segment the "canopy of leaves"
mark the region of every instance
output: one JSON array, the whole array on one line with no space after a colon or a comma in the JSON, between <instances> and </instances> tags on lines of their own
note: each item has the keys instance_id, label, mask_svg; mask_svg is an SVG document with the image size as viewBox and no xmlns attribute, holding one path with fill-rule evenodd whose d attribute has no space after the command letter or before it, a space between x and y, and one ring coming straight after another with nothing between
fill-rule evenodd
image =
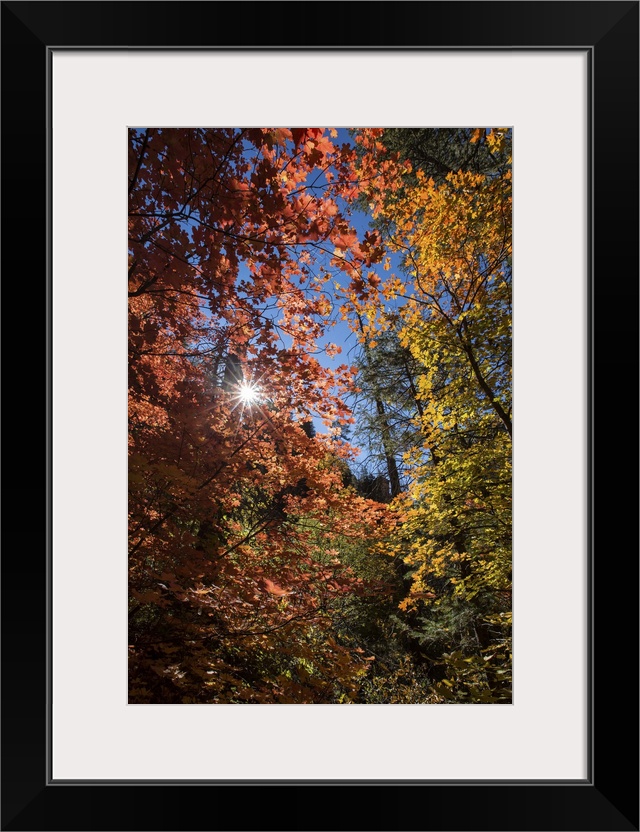
<instances>
[{"instance_id":1,"label":"canopy of leaves","mask_svg":"<svg viewBox=\"0 0 640 832\"><path fill-rule=\"evenodd\" d=\"M508 701L510 697L511 439L511 136L509 130L353 130L354 142L338 142L338 131L318 128L168 129L129 131L129 701L143 703L288 703ZM339 311L361 341L358 361L341 365L322 357L340 352L325 340ZM346 437L348 425L378 453L377 470L353 474L355 453ZM349 215L353 205L366 205L378 227L361 232Z\"/></svg>"},{"instance_id":2,"label":"canopy of leaves","mask_svg":"<svg viewBox=\"0 0 640 832\"><path fill-rule=\"evenodd\" d=\"M404 154L390 154L379 131L362 131L358 164L366 198L385 230L387 249L402 254L403 280L392 276L381 287L375 310L353 301L354 314L377 320L379 329L395 332L394 358L385 365L404 365L407 379L402 400L406 402L408 379L414 402L403 410L413 414L409 450L406 439L396 447L412 477L407 491L394 502L404 518L390 551L408 566L409 592L401 603L406 630L445 671L436 689L447 700L501 702L510 699L511 555L511 199L510 132L506 129L466 131L466 145L459 147L454 131L407 131L388 136ZM436 158L461 167L433 173ZM388 311L384 304L400 295L404 302ZM370 399L379 395L380 384L368 384ZM373 176L386 165L385 174Z\"/></svg>"}]
</instances>

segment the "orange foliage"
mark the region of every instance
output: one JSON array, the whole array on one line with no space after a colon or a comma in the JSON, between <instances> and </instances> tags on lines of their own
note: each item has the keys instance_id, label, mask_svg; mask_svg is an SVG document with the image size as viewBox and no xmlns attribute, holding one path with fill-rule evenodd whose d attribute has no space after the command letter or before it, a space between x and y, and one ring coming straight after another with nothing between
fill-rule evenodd
<instances>
[{"instance_id":1,"label":"orange foliage","mask_svg":"<svg viewBox=\"0 0 640 832\"><path fill-rule=\"evenodd\" d=\"M380 536L384 507L345 492L338 470L329 462L342 452L328 436L309 437L300 425L314 413L331 423L351 419L342 399L351 379L350 367L329 371L313 356L326 324L327 302L322 258L340 254L338 265L354 282L360 279L359 265L383 257L375 235L360 242L338 207L340 197L354 193L350 147L337 148L323 129L152 129L130 132L129 165L129 524L131 702L333 702L337 691L348 697L355 693L366 659L331 636L329 611L344 593L361 591L356 576L324 551L346 537ZM255 402L242 399L236 386L222 381L231 354L256 390ZM331 170L323 193L309 186L310 178Z\"/></svg>"}]
</instances>

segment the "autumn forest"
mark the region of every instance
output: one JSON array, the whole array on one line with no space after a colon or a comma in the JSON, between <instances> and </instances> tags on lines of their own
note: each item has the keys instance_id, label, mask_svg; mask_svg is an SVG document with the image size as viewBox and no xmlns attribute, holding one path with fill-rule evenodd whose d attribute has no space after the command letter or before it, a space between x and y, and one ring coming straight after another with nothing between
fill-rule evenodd
<instances>
[{"instance_id":1,"label":"autumn forest","mask_svg":"<svg viewBox=\"0 0 640 832\"><path fill-rule=\"evenodd\" d=\"M511 331L512 197L510 128L145 128L129 130L128 298L129 302L129 702L133 704L503 704L511 702L512 426Z\"/></svg>"}]
</instances>

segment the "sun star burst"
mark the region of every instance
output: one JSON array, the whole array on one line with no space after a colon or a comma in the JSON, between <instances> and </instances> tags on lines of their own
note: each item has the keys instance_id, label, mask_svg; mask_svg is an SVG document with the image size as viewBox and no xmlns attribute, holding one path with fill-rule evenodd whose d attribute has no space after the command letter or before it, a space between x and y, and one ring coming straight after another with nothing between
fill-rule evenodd
<instances>
[{"instance_id":1,"label":"sun star burst","mask_svg":"<svg viewBox=\"0 0 640 832\"><path fill-rule=\"evenodd\" d=\"M257 401L259 396L258 388L253 383L242 383L239 389L238 396L241 402L246 405L251 404Z\"/></svg>"}]
</instances>

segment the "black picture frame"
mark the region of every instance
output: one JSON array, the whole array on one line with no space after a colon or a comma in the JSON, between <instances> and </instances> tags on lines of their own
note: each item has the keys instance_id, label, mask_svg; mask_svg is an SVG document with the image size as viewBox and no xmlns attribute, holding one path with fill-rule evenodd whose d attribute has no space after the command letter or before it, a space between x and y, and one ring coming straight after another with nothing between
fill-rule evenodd
<instances>
[{"instance_id":1,"label":"black picture frame","mask_svg":"<svg viewBox=\"0 0 640 832\"><path fill-rule=\"evenodd\" d=\"M20 545L5 546L3 558L2 830L132 830L276 829L518 830L638 830L637 496L623 476L636 449L637 415L629 387L637 380L638 240L638 2L334 2L297 4L278 2L2 2L2 37L4 285L17 290L15 305L32 320L37 309L44 343L31 331L10 363L22 374L30 352L29 411L37 421L29 444L37 464L47 459L47 477L37 476L33 465L11 471L11 491L29 497L30 510L43 513L34 493L46 494L48 520L44 536L34 539L30 520L19 528ZM238 782L233 784L150 782L57 782L49 780L50 635L47 581L50 564L51 457L49 444L42 441L42 401L33 404L41 373L46 379L46 411L50 418L51 355L50 306L48 199L50 174L47 156L50 111L49 64L52 48L323 48L366 49L410 48L585 49L590 55L591 111L590 159L591 163L590 353L589 362L591 456L589 460L590 694L589 777L583 782L545 781L408 781ZM560 630L557 644L544 644L543 650L562 650ZM25 390L24 376L17 375L14 390ZM569 430L558 414L558 430ZM13 417L7 433L16 438Z\"/></svg>"}]
</instances>

